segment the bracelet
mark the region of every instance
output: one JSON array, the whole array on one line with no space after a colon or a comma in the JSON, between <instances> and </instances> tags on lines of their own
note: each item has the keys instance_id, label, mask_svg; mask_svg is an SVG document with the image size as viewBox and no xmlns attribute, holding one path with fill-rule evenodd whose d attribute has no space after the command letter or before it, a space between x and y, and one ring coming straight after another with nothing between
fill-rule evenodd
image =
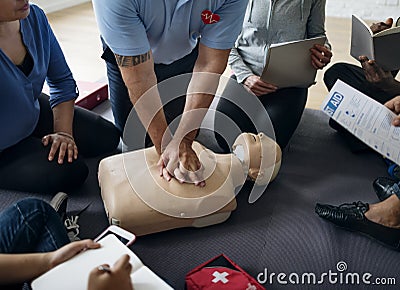
<instances>
[{"instance_id":1,"label":"bracelet","mask_svg":"<svg viewBox=\"0 0 400 290\"><path fill-rule=\"evenodd\" d=\"M66 137L70 139L75 142L74 138L71 134L64 132L56 132L55 134Z\"/></svg>"}]
</instances>

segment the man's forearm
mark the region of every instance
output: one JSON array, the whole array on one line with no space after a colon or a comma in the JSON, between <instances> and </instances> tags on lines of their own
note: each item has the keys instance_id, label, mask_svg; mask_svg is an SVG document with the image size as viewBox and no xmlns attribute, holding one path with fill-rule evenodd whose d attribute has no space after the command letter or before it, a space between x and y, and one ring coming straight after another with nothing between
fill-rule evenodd
<instances>
[{"instance_id":1,"label":"man's forearm","mask_svg":"<svg viewBox=\"0 0 400 290\"><path fill-rule=\"evenodd\" d=\"M175 134L175 139L184 139L189 142L191 142L195 139L197 132L200 127L206 113L208 109L212 102L214 95L207 94L203 94L195 93L197 94L187 95L186 100L185 108L178 128Z\"/></svg>"},{"instance_id":2,"label":"man's forearm","mask_svg":"<svg viewBox=\"0 0 400 290\"><path fill-rule=\"evenodd\" d=\"M230 50L222 50L212 49L200 44L199 47L199 55L194 68L192 78L188 87L184 112L175 136L180 139L185 137L186 141L193 141L205 115L212 102L218 87L220 76L225 71Z\"/></svg>"},{"instance_id":3,"label":"man's forearm","mask_svg":"<svg viewBox=\"0 0 400 290\"><path fill-rule=\"evenodd\" d=\"M116 59L118 64L125 84L128 90L131 101L134 106L139 118L149 135L159 154L162 152L162 139L167 129L167 124L163 110L161 101L157 87L157 81L154 69L154 65L150 51L142 55L136 56L124 56L116 55Z\"/></svg>"},{"instance_id":4,"label":"man's forearm","mask_svg":"<svg viewBox=\"0 0 400 290\"><path fill-rule=\"evenodd\" d=\"M133 104L137 114L142 124L146 130L155 146L158 153L161 154L162 150L162 140L165 133L170 134L167 130L168 128L159 94L156 86L153 86L151 90L139 97L138 91L135 90L138 86L143 88L143 83L137 83L137 87L130 89L128 88L129 93ZM144 87L146 87L145 83Z\"/></svg>"},{"instance_id":5,"label":"man's forearm","mask_svg":"<svg viewBox=\"0 0 400 290\"><path fill-rule=\"evenodd\" d=\"M193 141L200 126L214 98L218 86L220 75L213 73L203 73L205 72L198 73L194 72L187 91L186 101L184 111L182 117L175 135L176 138L181 139L185 138L189 142Z\"/></svg>"},{"instance_id":6,"label":"man's forearm","mask_svg":"<svg viewBox=\"0 0 400 290\"><path fill-rule=\"evenodd\" d=\"M142 124L145 128L151 139L158 153L161 154L165 145L162 144L165 133L167 139L163 142L169 142L170 135L162 106L161 100L158 91L157 86L152 86L152 88L144 94L138 98L136 102L134 103L134 107L140 119ZM137 97L138 92L135 90L128 90L131 96ZM142 84L138 83L139 88Z\"/></svg>"}]
</instances>

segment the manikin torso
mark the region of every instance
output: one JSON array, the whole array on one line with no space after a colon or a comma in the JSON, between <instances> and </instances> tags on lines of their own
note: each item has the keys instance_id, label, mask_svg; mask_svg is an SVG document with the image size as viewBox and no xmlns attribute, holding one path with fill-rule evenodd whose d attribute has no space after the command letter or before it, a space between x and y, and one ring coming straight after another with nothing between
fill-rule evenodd
<instances>
[{"instance_id":1,"label":"manikin torso","mask_svg":"<svg viewBox=\"0 0 400 290\"><path fill-rule=\"evenodd\" d=\"M175 178L168 182L160 176L157 164L159 157L154 147L125 153L109 157L101 161L99 168L99 180L105 207L111 222L133 231L136 235L140 235L178 227L193 226L200 226L218 222L229 217L230 212L236 208L235 189L244 183L247 175L241 162L234 154L217 154L207 149L195 141L193 147L204 167L204 175L206 179L206 187L201 187L186 183L181 184Z\"/></svg>"}]
</instances>

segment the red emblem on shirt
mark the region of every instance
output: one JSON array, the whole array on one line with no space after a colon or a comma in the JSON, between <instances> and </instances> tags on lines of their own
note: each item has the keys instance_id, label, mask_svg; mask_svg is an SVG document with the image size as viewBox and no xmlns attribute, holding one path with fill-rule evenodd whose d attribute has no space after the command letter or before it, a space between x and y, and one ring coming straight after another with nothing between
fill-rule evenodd
<instances>
[{"instance_id":1,"label":"red emblem on shirt","mask_svg":"<svg viewBox=\"0 0 400 290\"><path fill-rule=\"evenodd\" d=\"M220 20L220 16L218 14L214 14L212 11L208 10L203 10L201 14L202 21L206 24L212 24L216 23Z\"/></svg>"}]
</instances>

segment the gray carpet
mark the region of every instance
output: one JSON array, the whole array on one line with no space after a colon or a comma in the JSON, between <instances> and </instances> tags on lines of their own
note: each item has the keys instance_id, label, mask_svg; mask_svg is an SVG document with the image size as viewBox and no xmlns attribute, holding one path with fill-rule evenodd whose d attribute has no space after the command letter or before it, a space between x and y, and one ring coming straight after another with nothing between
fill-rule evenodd
<instances>
[{"instance_id":1,"label":"gray carpet","mask_svg":"<svg viewBox=\"0 0 400 290\"><path fill-rule=\"evenodd\" d=\"M318 218L314 211L315 202L338 204L360 200L373 203L377 201L371 185L376 177L386 175L386 166L380 157L374 153L352 154L335 132L328 127L327 118L322 112L307 109L297 130L288 147L284 150L281 170L277 178L267 189L264 195L254 204L247 204L248 193L252 184L246 184L239 193L237 210L233 212L231 218L225 223L201 229L178 229L138 238L132 248L142 261L177 289L184 289L184 275L198 265L219 254L224 253L253 276L266 271L268 276L275 273L272 280L267 280L264 286L268 289L399 289L395 286L365 285L362 281L356 286L346 282L346 274L357 272L361 279L363 273L372 273L370 280L372 284L377 277L394 278L400 284L400 253L391 250L364 236L343 230ZM69 211L77 212L87 204L91 203L88 209L80 215L81 238L94 237L108 225L100 197L96 175L98 160L89 160L91 167L89 178L84 186L78 191L70 194ZM0 191L0 209L23 197L40 195ZM302 273L315 273L318 282L323 276L324 282L318 285L301 284ZM281 285L277 279L278 273L285 273L288 285ZM296 274L300 277L300 284L290 284L288 276L296 279ZM341 272L337 269L338 263L346 263L347 269ZM325 274L331 272L331 283ZM50 196L40 196L48 200Z\"/></svg>"}]
</instances>

